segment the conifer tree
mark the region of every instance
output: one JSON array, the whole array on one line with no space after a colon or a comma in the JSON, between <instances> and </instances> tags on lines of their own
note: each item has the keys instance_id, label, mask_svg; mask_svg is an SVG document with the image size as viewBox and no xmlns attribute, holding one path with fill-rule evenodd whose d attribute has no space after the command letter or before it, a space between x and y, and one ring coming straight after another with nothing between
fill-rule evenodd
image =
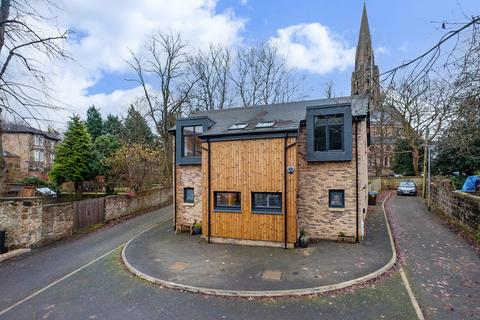
<instances>
[{"instance_id":1,"label":"conifer tree","mask_svg":"<svg viewBox=\"0 0 480 320\"><path fill-rule=\"evenodd\" d=\"M98 109L93 105L87 110L87 117L86 124L88 131L90 134L93 141L99 136L103 134L103 129L104 131L102 117Z\"/></svg>"},{"instance_id":2,"label":"conifer tree","mask_svg":"<svg viewBox=\"0 0 480 320\"><path fill-rule=\"evenodd\" d=\"M121 136L123 129L123 125L121 121L118 116L110 114L109 113L103 125L104 133L112 136L118 138Z\"/></svg>"},{"instance_id":3,"label":"conifer tree","mask_svg":"<svg viewBox=\"0 0 480 320\"><path fill-rule=\"evenodd\" d=\"M128 110L127 118L126 116L124 124L123 140L128 144L139 144L152 145L154 141L154 137L152 132L147 122L141 113L135 109L132 104Z\"/></svg>"},{"instance_id":4,"label":"conifer tree","mask_svg":"<svg viewBox=\"0 0 480 320\"><path fill-rule=\"evenodd\" d=\"M64 140L57 146L55 154L55 162L50 173L50 177L58 184L65 182L73 182L75 186L75 192L81 192L83 181L88 179L90 174L90 162L92 158L92 146L91 137L87 130L85 125L80 119L78 115L74 115L69 122L67 130L64 136Z\"/></svg>"}]
</instances>

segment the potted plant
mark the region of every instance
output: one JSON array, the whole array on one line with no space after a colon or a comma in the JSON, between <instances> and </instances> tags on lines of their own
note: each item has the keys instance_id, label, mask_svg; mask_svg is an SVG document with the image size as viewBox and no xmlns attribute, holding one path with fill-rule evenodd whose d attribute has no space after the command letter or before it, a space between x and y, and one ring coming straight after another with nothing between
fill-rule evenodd
<instances>
[{"instance_id":1,"label":"potted plant","mask_svg":"<svg viewBox=\"0 0 480 320\"><path fill-rule=\"evenodd\" d=\"M299 239L298 242L298 246L302 248L304 248L308 247L309 239L309 238L304 229L302 228L300 231Z\"/></svg>"},{"instance_id":2,"label":"potted plant","mask_svg":"<svg viewBox=\"0 0 480 320\"><path fill-rule=\"evenodd\" d=\"M196 235L198 235L202 233L202 227L201 223L197 222L195 222L193 226L193 233Z\"/></svg>"},{"instance_id":3,"label":"potted plant","mask_svg":"<svg viewBox=\"0 0 480 320\"><path fill-rule=\"evenodd\" d=\"M338 236L337 237L337 241L339 242L343 242L354 243L355 241L355 237L353 236L348 236L343 232L339 232Z\"/></svg>"}]
</instances>

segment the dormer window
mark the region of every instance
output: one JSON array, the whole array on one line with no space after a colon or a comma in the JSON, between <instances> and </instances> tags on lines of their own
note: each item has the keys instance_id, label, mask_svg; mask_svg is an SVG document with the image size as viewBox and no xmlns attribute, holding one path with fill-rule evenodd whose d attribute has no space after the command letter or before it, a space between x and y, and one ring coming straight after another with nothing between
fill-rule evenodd
<instances>
[{"instance_id":1,"label":"dormer window","mask_svg":"<svg viewBox=\"0 0 480 320\"><path fill-rule=\"evenodd\" d=\"M183 127L183 157L196 157L201 156L201 143L199 135L203 133L203 126L187 126Z\"/></svg>"},{"instance_id":2,"label":"dormer window","mask_svg":"<svg viewBox=\"0 0 480 320\"><path fill-rule=\"evenodd\" d=\"M307 160L312 162L317 161L352 161L352 123L351 108L348 104L347 106L312 107L307 109L306 121L307 141Z\"/></svg>"},{"instance_id":3,"label":"dormer window","mask_svg":"<svg viewBox=\"0 0 480 320\"><path fill-rule=\"evenodd\" d=\"M176 164L181 165L192 165L201 164L202 146L202 142L200 137L207 129L211 121L207 118L202 118L189 118L177 119L175 131L175 142L176 148L175 152L176 156Z\"/></svg>"},{"instance_id":4,"label":"dormer window","mask_svg":"<svg viewBox=\"0 0 480 320\"><path fill-rule=\"evenodd\" d=\"M44 146L44 137L39 135L34 135L34 139L33 140L34 146Z\"/></svg>"},{"instance_id":5,"label":"dormer window","mask_svg":"<svg viewBox=\"0 0 480 320\"><path fill-rule=\"evenodd\" d=\"M338 151L342 151L344 143L343 142L344 120L343 114L337 114L333 115L322 115L314 117L314 152Z\"/></svg>"}]
</instances>

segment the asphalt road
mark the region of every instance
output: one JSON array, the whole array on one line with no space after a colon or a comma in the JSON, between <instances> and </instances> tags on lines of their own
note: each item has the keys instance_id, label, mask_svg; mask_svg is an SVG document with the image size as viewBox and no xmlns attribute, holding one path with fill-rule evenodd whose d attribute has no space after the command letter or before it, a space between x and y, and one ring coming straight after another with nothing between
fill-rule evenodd
<instances>
[{"instance_id":1,"label":"asphalt road","mask_svg":"<svg viewBox=\"0 0 480 320\"><path fill-rule=\"evenodd\" d=\"M426 205L420 198L404 197L396 197L391 203L393 223L396 227L397 242L405 258L405 270L410 281L416 297L424 314L427 319L480 319L480 256L478 251L453 231L437 216L433 213L428 211Z\"/></svg>"},{"instance_id":2,"label":"asphalt road","mask_svg":"<svg viewBox=\"0 0 480 320\"><path fill-rule=\"evenodd\" d=\"M211 297L162 288L147 283L128 273L120 262L120 249L115 249L134 235L170 215L171 207L133 218L124 223L74 239L36 250L31 254L0 265L0 319L239 319L415 319L415 313L400 275L396 273L367 287L326 296L255 300ZM436 318L444 309L435 314L428 308L436 308L437 299L427 290L421 290L427 279L435 280L436 274L417 276L418 271L413 267L417 262L408 253L418 249L415 259L423 263L422 256L428 257L432 250L424 247L425 243L417 239L400 241L406 249L407 261L406 270L413 288L428 318ZM425 234L410 218L420 219L428 214L421 205L420 198L395 198L393 202L394 218L399 224L398 228L404 238L419 232ZM476 252L433 216L428 216L428 222L437 224L433 231L451 245L455 249L462 248L454 258L461 261L472 259L465 264L455 264L459 268L472 268L469 262L479 262ZM458 295L478 293L477 273L462 269L462 274L469 282L470 290L453 284L455 290L461 290ZM458 308L461 315L475 315L474 310L479 306L469 305L464 309L458 300L451 300L453 312ZM68 274L86 265L83 269L73 274ZM449 318L455 318L456 313L451 313ZM11 305L15 306L4 312Z\"/></svg>"}]
</instances>

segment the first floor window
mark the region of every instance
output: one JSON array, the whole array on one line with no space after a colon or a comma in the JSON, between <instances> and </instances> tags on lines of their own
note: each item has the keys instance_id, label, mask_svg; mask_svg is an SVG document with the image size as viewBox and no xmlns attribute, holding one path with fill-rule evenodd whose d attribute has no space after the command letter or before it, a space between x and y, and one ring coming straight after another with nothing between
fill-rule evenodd
<instances>
[{"instance_id":1,"label":"first floor window","mask_svg":"<svg viewBox=\"0 0 480 320\"><path fill-rule=\"evenodd\" d=\"M237 212L241 211L241 193L239 192L214 192L214 209L218 211L237 211Z\"/></svg>"},{"instance_id":2,"label":"first floor window","mask_svg":"<svg viewBox=\"0 0 480 320\"><path fill-rule=\"evenodd\" d=\"M260 213L282 213L282 193L256 192L252 192L252 211Z\"/></svg>"},{"instance_id":3,"label":"first floor window","mask_svg":"<svg viewBox=\"0 0 480 320\"><path fill-rule=\"evenodd\" d=\"M345 208L345 194L344 190L329 190L329 207L332 208Z\"/></svg>"},{"instance_id":4,"label":"first floor window","mask_svg":"<svg viewBox=\"0 0 480 320\"><path fill-rule=\"evenodd\" d=\"M196 157L201 156L201 141L199 135L203 133L203 126L184 126L183 129L183 157Z\"/></svg>"},{"instance_id":5,"label":"first floor window","mask_svg":"<svg viewBox=\"0 0 480 320\"><path fill-rule=\"evenodd\" d=\"M343 114L337 114L333 115L323 115L314 117L314 152L341 151L344 149L343 145L343 141L344 119Z\"/></svg>"},{"instance_id":6,"label":"first floor window","mask_svg":"<svg viewBox=\"0 0 480 320\"><path fill-rule=\"evenodd\" d=\"M184 188L184 203L194 203L194 188Z\"/></svg>"},{"instance_id":7,"label":"first floor window","mask_svg":"<svg viewBox=\"0 0 480 320\"><path fill-rule=\"evenodd\" d=\"M44 151L42 150L34 150L34 161L37 162L43 162L44 160Z\"/></svg>"}]
</instances>

